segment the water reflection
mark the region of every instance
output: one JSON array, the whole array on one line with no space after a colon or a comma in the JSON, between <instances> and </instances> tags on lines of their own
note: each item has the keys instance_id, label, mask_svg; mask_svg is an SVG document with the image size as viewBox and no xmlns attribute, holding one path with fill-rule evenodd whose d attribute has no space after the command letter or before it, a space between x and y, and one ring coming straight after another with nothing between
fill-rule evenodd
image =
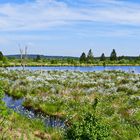
<instances>
[{"instance_id":1,"label":"water reflection","mask_svg":"<svg viewBox=\"0 0 140 140\"><path fill-rule=\"evenodd\" d=\"M30 109L31 110L29 110L22 106L22 104L24 100L25 99L15 99L7 95L5 95L5 98L4 96L3 100L7 106L8 108L12 109L16 112L29 118L33 119L37 118L43 120L46 126L55 127L65 127L64 121L56 117L45 116L40 113L36 113L35 111Z\"/></svg>"}]
</instances>

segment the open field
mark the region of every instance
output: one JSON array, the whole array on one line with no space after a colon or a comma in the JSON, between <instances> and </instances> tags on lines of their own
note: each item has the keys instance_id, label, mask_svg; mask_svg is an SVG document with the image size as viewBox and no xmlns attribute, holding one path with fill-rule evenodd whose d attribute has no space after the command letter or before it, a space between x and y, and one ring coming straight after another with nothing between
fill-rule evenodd
<instances>
[{"instance_id":1,"label":"open field","mask_svg":"<svg viewBox=\"0 0 140 140\"><path fill-rule=\"evenodd\" d=\"M36 112L41 112L43 115L54 116L64 120L66 126L65 130L61 128L52 128L51 132L40 122L33 120L34 128L29 125L32 121L20 115L16 115L8 114L11 118L15 119L15 131L20 121L28 125L27 130L32 137L35 137L34 133L38 130L44 134L42 135L48 134L50 139L65 139L69 139L69 134L75 136L79 136L79 139L82 139L82 135L80 130L81 129L78 125L79 130L78 131L75 124L79 122L85 114L91 114L98 120L97 123L102 125L95 127L95 131L101 131L100 126L106 126L107 133L105 136L104 132L101 138L101 134L95 133L98 136L94 139L102 138L101 139L126 140L132 139L139 140L140 138L140 75L136 74L132 74L119 71L88 72L61 71L26 71L0 69L0 78L1 86L4 92L5 93L17 99L22 98L24 99L23 106L29 109L32 109ZM89 132L85 132L86 138L93 139L93 135L87 133ZM93 124L89 119L90 129L88 130L92 130ZM73 133L73 131L77 131L78 134ZM33 131L28 131L29 128ZM25 129L21 127L20 130ZM36 127L39 125L38 129ZM55 136L53 138L53 133ZM3 125L4 129L6 129ZM8 132L7 135L8 138Z\"/></svg>"}]
</instances>

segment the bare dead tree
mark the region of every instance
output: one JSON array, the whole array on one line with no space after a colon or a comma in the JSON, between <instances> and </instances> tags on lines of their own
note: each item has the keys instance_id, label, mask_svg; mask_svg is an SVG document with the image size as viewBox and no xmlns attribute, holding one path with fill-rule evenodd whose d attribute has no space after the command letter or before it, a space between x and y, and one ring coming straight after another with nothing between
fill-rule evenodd
<instances>
[{"instance_id":1,"label":"bare dead tree","mask_svg":"<svg viewBox=\"0 0 140 140\"><path fill-rule=\"evenodd\" d=\"M24 63L26 67L27 55L28 46L25 46L25 50Z\"/></svg>"},{"instance_id":2,"label":"bare dead tree","mask_svg":"<svg viewBox=\"0 0 140 140\"><path fill-rule=\"evenodd\" d=\"M25 57L27 60L27 52L28 46L25 46Z\"/></svg>"},{"instance_id":3,"label":"bare dead tree","mask_svg":"<svg viewBox=\"0 0 140 140\"><path fill-rule=\"evenodd\" d=\"M24 50L20 48L20 44L19 46L20 54L21 63L21 67L22 67L24 71L26 64L26 62L25 62L27 58L27 52L28 46L25 46L25 52Z\"/></svg>"},{"instance_id":4,"label":"bare dead tree","mask_svg":"<svg viewBox=\"0 0 140 140\"><path fill-rule=\"evenodd\" d=\"M19 46L20 54L21 64L21 66L24 70L23 63L23 49L20 48L20 44Z\"/></svg>"}]
</instances>

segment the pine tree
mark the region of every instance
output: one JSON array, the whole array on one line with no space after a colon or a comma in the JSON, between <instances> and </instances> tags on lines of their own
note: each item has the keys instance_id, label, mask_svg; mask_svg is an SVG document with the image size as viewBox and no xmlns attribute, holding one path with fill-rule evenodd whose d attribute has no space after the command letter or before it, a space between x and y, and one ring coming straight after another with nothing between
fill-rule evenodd
<instances>
[{"instance_id":1,"label":"pine tree","mask_svg":"<svg viewBox=\"0 0 140 140\"><path fill-rule=\"evenodd\" d=\"M86 54L83 52L80 57L80 62L86 62Z\"/></svg>"},{"instance_id":2,"label":"pine tree","mask_svg":"<svg viewBox=\"0 0 140 140\"><path fill-rule=\"evenodd\" d=\"M117 55L115 49L112 50L114 51L112 51L110 56L110 60L113 61L117 60Z\"/></svg>"},{"instance_id":3,"label":"pine tree","mask_svg":"<svg viewBox=\"0 0 140 140\"><path fill-rule=\"evenodd\" d=\"M91 49L90 49L87 56L87 62L89 63L93 63L94 59L93 53Z\"/></svg>"},{"instance_id":4,"label":"pine tree","mask_svg":"<svg viewBox=\"0 0 140 140\"><path fill-rule=\"evenodd\" d=\"M100 58L100 61L105 61L106 57L105 59L105 54L103 52Z\"/></svg>"}]
</instances>

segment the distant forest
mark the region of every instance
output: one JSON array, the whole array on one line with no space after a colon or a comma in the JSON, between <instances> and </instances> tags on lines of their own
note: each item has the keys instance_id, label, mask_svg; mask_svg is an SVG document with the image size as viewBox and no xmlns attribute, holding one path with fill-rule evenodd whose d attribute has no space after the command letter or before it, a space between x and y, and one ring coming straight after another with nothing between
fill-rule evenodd
<instances>
[{"instance_id":1,"label":"distant forest","mask_svg":"<svg viewBox=\"0 0 140 140\"><path fill-rule=\"evenodd\" d=\"M93 51L90 49L87 54L84 51L79 57L63 56L54 56L36 55L24 53L22 52L21 54L15 55L3 55L3 54L0 50L0 65L37 65L104 65L102 66L111 65L140 65L140 56L117 56L117 53L115 49L113 49L109 56L106 56L103 52L100 57L94 57Z\"/></svg>"}]
</instances>

